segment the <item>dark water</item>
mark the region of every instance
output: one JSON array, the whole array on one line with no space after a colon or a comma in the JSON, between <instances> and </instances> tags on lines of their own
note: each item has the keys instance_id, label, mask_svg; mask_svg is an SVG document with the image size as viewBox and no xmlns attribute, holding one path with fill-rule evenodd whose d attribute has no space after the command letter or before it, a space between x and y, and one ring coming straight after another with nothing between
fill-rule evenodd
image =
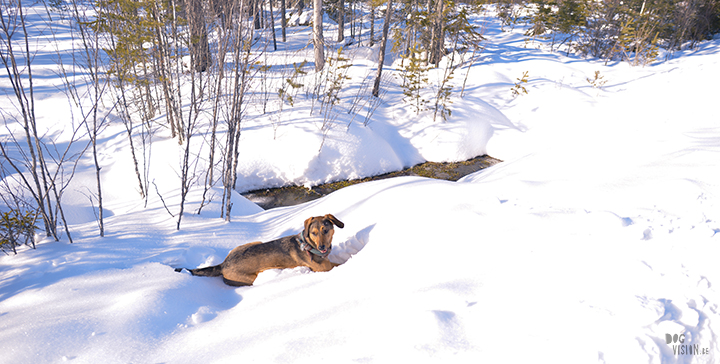
<instances>
[{"instance_id":1,"label":"dark water","mask_svg":"<svg viewBox=\"0 0 720 364\"><path fill-rule=\"evenodd\" d=\"M426 162L403 170L361 179L341 181L316 186L311 189L301 186L291 186L251 191L241 194L264 209L269 209L277 207L295 205L320 198L340 189L354 184L402 176L417 176L455 181L467 175L501 162L501 160L485 155L460 162L444 163Z\"/></svg>"}]
</instances>

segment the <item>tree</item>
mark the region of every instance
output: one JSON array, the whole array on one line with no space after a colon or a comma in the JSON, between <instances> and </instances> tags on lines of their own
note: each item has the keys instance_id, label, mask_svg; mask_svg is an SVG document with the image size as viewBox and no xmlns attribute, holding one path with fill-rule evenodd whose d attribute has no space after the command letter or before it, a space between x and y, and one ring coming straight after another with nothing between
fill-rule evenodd
<instances>
[{"instance_id":1,"label":"tree","mask_svg":"<svg viewBox=\"0 0 720 364\"><path fill-rule=\"evenodd\" d=\"M385 20L383 26L383 30L380 51L379 55L378 72L374 82L372 93L374 97L379 97L379 90L384 62L385 55L390 23L392 11L392 0L388 0L387 7L385 15Z\"/></svg>"},{"instance_id":2,"label":"tree","mask_svg":"<svg viewBox=\"0 0 720 364\"><path fill-rule=\"evenodd\" d=\"M253 77L253 65L257 64L257 59L252 58L251 48L254 37L254 28L245 29L243 16L244 0L234 0L238 9L239 19L235 21L232 29L224 35L228 40L221 40L221 44L225 44L229 47L227 53L232 55L232 68L228 70L227 77L219 75L218 83L225 101L224 116L227 128L224 152L222 158L222 175L223 191L221 216L230 222L232 206L232 194L235 189L237 180L237 168L240 156L239 145L246 105L246 95L250 89ZM224 69L219 72L226 72Z\"/></svg>"},{"instance_id":3,"label":"tree","mask_svg":"<svg viewBox=\"0 0 720 364\"><path fill-rule=\"evenodd\" d=\"M61 203L62 194L72 178L72 172L64 173L67 165L73 158L77 164L78 158L70 152L77 140L78 132L84 124L78 125L71 131L72 137L64 150L51 141L48 143L45 136L48 131L39 130L36 116L35 89L33 74L34 51L30 45L30 33L26 10L21 0L1 0L0 5L0 61L5 69L10 86L7 95L15 110L1 110L0 115L8 127L13 124L22 130L20 140L10 133L8 140L0 141L0 161L7 163L15 174L12 178L18 179L24 194L31 195L44 226L47 236L52 236L55 240L59 240L57 229L59 224L58 213L64 225L68 239L72 241ZM55 31L52 18L44 18L45 24L51 33ZM5 175L4 164L0 163L0 168ZM74 171L74 167L69 168Z\"/></svg>"},{"instance_id":4,"label":"tree","mask_svg":"<svg viewBox=\"0 0 720 364\"><path fill-rule=\"evenodd\" d=\"M431 42L429 48L429 52L428 62L437 66L444 53L444 41L445 37L444 30L445 21L444 12L444 0L436 0L436 7L434 15L432 18L431 27ZM428 3L428 14L431 14L430 0Z\"/></svg>"},{"instance_id":5,"label":"tree","mask_svg":"<svg viewBox=\"0 0 720 364\"><path fill-rule=\"evenodd\" d=\"M428 87L428 67L425 63L426 60L421 58L421 50L418 44L408 54L404 55L403 77L404 81L402 86L404 98L403 101L410 104L411 108L415 109L417 116L421 112L427 110L428 100L424 99L422 95L424 90Z\"/></svg>"},{"instance_id":6,"label":"tree","mask_svg":"<svg viewBox=\"0 0 720 364\"><path fill-rule=\"evenodd\" d=\"M37 217L33 211L23 211L19 208L14 208L7 212L0 212L0 250L4 252L6 248L11 249L15 255L17 252L16 247L23 244L28 245L35 249L35 243L34 238L35 232L38 228L35 224ZM3 195L3 200L5 199Z\"/></svg>"},{"instance_id":7,"label":"tree","mask_svg":"<svg viewBox=\"0 0 720 364\"><path fill-rule=\"evenodd\" d=\"M287 41L286 36L287 19L286 16L286 0L281 0L280 5L281 20L282 36L282 41L285 42Z\"/></svg>"},{"instance_id":8,"label":"tree","mask_svg":"<svg viewBox=\"0 0 720 364\"><path fill-rule=\"evenodd\" d=\"M107 116L99 115L99 107L108 84L108 79L102 73L101 69L103 65L101 59L102 48L100 34L87 25L92 24L92 20L88 13L94 13L98 10L93 6L88 11L79 7L77 1L72 1L71 6L71 13L75 22L80 25L78 29L82 46L81 54L79 58L80 66L84 68L87 74L86 81L90 86L86 95L75 95L77 99L90 99L90 110L85 111L83 102L78 102L90 141L93 160L95 167L97 194L95 198L98 204L98 211L96 217L98 222L99 234L103 238L105 234L103 200L101 178L101 168L98 156L98 150L97 146L98 134L106 125ZM77 92L77 88L72 82L70 77L66 77L67 87L68 92ZM92 204L92 196L89 197Z\"/></svg>"},{"instance_id":9,"label":"tree","mask_svg":"<svg viewBox=\"0 0 720 364\"><path fill-rule=\"evenodd\" d=\"M316 72L321 71L324 67L325 62L324 49L323 26L322 21L323 17L322 0L314 0L313 19L313 40L315 64L315 68Z\"/></svg>"},{"instance_id":10,"label":"tree","mask_svg":"<svg viewBox=\"0 0 720 364\"><path fill-rule=\"evenodd\" d=\"M147 203L148 193L148 181L146 177L143 181L143 174L147 177L149 167L147 163L143 163L141 174L140 167L134 134L135 130L134 119L140 116L142 157L146 156L146 147L149 143L149 127L155 112L155 98L152 93L151 82L151 73L147 67L152 61L152 54L144 49L143 44L153 42L154 36L155 20L148 17L141 16L143 3L126 0L99 0L97 4L98 18L93 31L107 33L109 46L103 48L109 57L108 63L109 73L114 81L116 87L111 89L114 93L117 101L118 115L125 125L135 172L138 182L139 194ZM148 161L143 157L143 162Z\"/></svg>"},{"instance_id":11,"label":"tree","mask_svg":"<svg viewBox=\"0 0 720 364\"><path fill-rule=\"evenodd\" d=\"M185 0L185 5L187 20L190 30L190 50L193 61L193 66L196 72L203 72L208 68L210 60L210 51L206 26L204 9L202 0Z\"/></svg>"},{"instance_id":12,"label":"tree","mask_svg":"<svg viewBox=\"0 0 720 364\"><path fill-rule=\"evenodd\" d=\"M627 15L624 19L616 45L623 59L628 61L633 65L644 65L654 60L657 55L657 46L661 18L657 13L657 9L646 9L647 1L643 1L638 13L634 8L629 8Z\"/></svg>"},{"instance_id":13,"label":"tree","mask_svg":"<svg viewBox=\"0 0 720 364\"><path fill-rule=\"evenodd\" d=\"M337 18L338 28L337 42L342 42L344 39L344 31L345 15L345 11L344 6L345 8L344 0L339 0L338 3L338 14Z\"/></svg>"},{"instance_id":14,"label":"tree","mask_svg":"<svg viewBox=\"0 0 720 364\"><path fill-rule=\"evenodd\" d=\"M369 41L369 45L371 48L374 44L375 12L376 7L375 2L375 0L370 0L370 30Z\"/></svg>"}]
</instances>

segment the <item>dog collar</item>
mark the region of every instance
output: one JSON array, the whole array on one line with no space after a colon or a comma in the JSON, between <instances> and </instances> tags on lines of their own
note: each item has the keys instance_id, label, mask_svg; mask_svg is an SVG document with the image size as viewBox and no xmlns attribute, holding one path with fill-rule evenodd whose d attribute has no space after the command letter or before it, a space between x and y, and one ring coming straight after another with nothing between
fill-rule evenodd
<instances>
[{"instance_id":1,"label":"dog collar","mask_svg":"<svg viewBox=\"0 0 720 364\"><path fill-rule=\"evenodd\" d=\"M310 253L314 254L323 258L325 258L330 254L331 248L331 247L324 253L323 253L308 243L306 241L304 237L304 231L299 234L298 233L298 238L300 241L300 246L301 250L307 251L310 255Z\"/></svg>"}]
</instances>

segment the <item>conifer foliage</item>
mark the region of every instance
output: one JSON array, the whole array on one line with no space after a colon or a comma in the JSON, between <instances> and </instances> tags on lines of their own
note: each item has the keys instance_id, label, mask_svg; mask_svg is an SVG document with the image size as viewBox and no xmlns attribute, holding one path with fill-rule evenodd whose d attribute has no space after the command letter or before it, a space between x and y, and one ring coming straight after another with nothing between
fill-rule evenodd
<instances>
[{"instance_id":1,"label":"conifer foliage","mask_svg":"<svg viewBox=\"0 0 720 364\"><path fill-rule=\"evenodd\" d=\"M574 52L607 60L625 60L633 65L645 65L655 60L661 47L671 51L688 47L692 48L697 42L710 37L720 30L720 3L716 0L694 0L690 1L668 0L606 0L602 1L584 0L530 0L513 6L517 8L524 8L528 15L525 19L529 25L526 35L533 38L539 37L550 40L551 49L563 48L567 53Z\"/></svg>"},{"instance_id":2,"label":"conifer foliage","mask_svg":"<svg viewBox=\"0 0 720 364\"><path fill-rule=\"evenodd\" d=\"M404 80L402 84L404 99L402 100L410 105L418 116L421 112L427 110L427 105L428 101L425 97L423 92L427 86L428 82L428 67L426 64L427 60L421 58L422 55L417 45L408 54L404 56L403 78Z\"/></svg>"},{"instance_id":3,"label":"conifer foliage","mask_svg":"<svg viewBox=\"0 0 720 364\"><path fill-rule=\"evenodd\" d=\"M9 250L17 254L16 247L24 244L35 248L35 243L34 239L35 231L39 229L36 225L36 221L38 217L33 211L21 211L17 208L6 212L0 212L0 250L4 251Z\"/></svg>"}]
</instances>

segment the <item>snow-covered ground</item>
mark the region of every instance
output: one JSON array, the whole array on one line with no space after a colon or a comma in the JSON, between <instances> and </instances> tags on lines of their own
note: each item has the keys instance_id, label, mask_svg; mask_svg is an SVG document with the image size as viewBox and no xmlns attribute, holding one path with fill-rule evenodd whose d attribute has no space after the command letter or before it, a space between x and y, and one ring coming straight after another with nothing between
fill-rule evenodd
<instances>
[{"instance_id":1,"label":"snow-covered ground","mask_svg":"<svg viewBox=\"0 0 720 364\"><path fill-rule=\"evenodd\" d=\"M100 239L85 193L95 182L90 158L81 163L65 200L75 244L45 240L36 249L0 258L0 363L72 362L77 363L373 362L636 363L711 363L719 361L720 207L720 114L715 86L720 84L720 38L701 43L697 49L643 68L550 53L524 41L521 30L503 33L492 20L485 35L489 40L480 62L471 68L465 98L454 97L453 115L447 123L416 117L393 88L366 127L342 112L320 153L320 121L304 105L287 112L275 136L270 117L254 117L243 134L239 189L290 183L307 184L384 172L424 160L458 160L485 153L505 161L455 182L404 177L351 186L311 203L265 211L237 195L231 223L220 220L217 201L204 209L202 215L187 214L179 231L156 193L145 208L138 197L123 126L111 125L104 133L101 147L107 236ZM233 288L216 279L174 273L173 268L218 264L235 245L298 233L307 217L332 213L346 224L336 231L331 259L345 264L327 273L313 273L305 269L264 271L252 287ZM157 135L153 147L152 177L170 208L177 210L179 148L167 135ZM52 126L67 102L47 78L38 93L40 119ZM357 86L375 65L373 52L356 53L351 73ZM514 97L510 89L525 70L529 73L528 94ZM197 210L202 189L191 190L187 211ZM598 70L607 82L600 90L586 81ZM666 337L684 334L684 342L666 342Z\"/></svg>"}]
</instances>

